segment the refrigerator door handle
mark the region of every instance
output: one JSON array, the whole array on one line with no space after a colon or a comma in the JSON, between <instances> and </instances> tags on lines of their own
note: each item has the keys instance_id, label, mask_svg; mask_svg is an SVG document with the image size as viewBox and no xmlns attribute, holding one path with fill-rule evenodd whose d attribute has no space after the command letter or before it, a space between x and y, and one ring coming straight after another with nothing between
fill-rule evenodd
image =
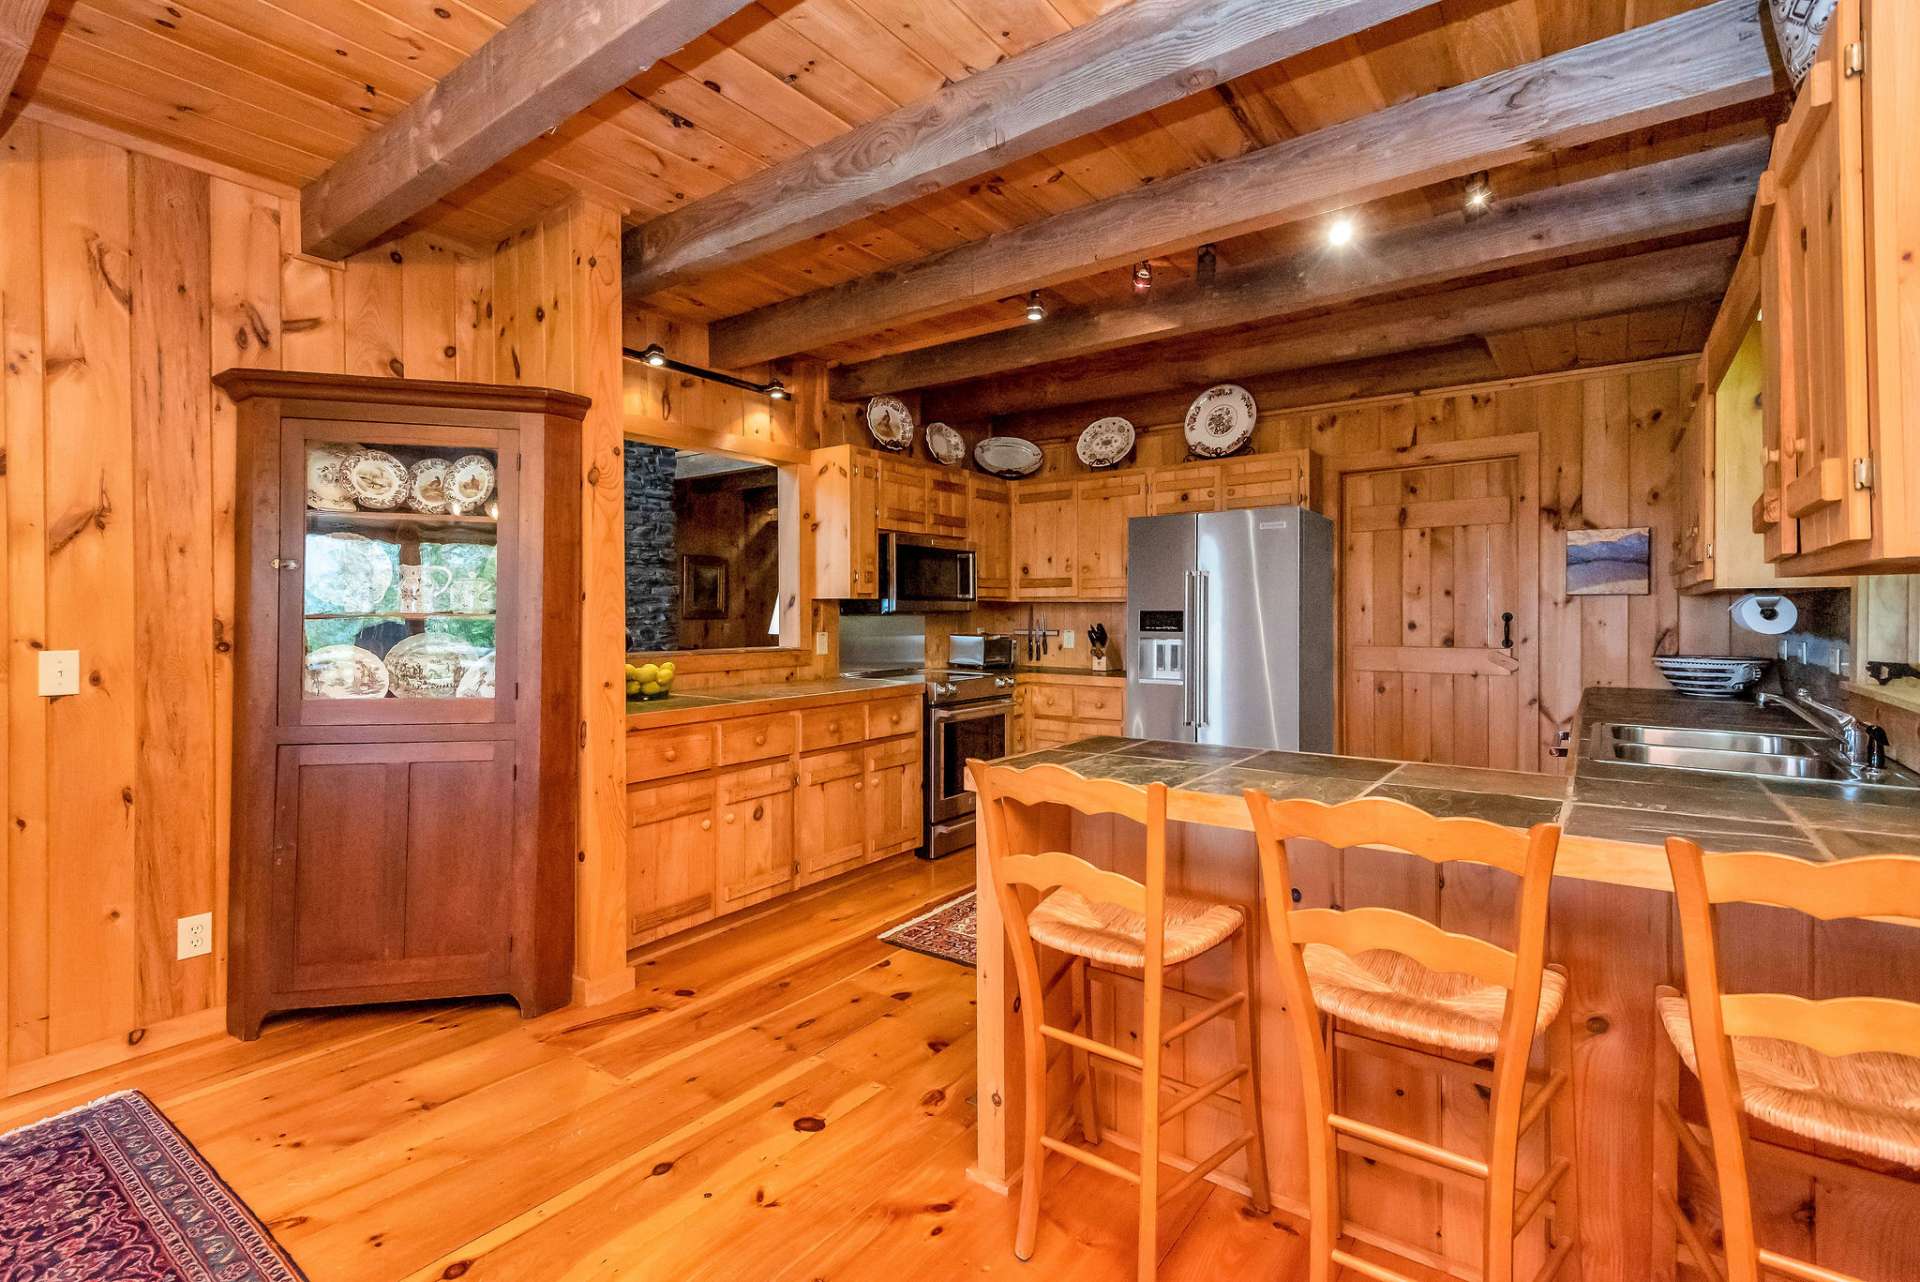
<instances>
[{"instance_id":1,"label":"refrigerator door handle","mask_svg":"<svg viewBox=\"0 0 1920 1282\"><path fill-rule=\"evenodd\" d=\"M1185 573L1183 604L1183 613L1185 648L1182 677L1182 725L1188 727L1194 726L1194 698L1193 637L1196 572L1190 570Z\"/></svg>"},{"instance_id":2,"label":"refrigerator door handle","mask_svg":"<svg viewBox=\"0 0 1920 1282\"><path fill-rule=\"evenodd\" d=\"M1192 691L1193 712L1192 723L1197 729L1206 726L1208 709L1208 679L1207 660L1210 575L1205 571L1197 571L1194 576L1195 584L1194 603L1190 633L1192 637L1191 647L1189 687Z\"/></svg>"}]
</instances>

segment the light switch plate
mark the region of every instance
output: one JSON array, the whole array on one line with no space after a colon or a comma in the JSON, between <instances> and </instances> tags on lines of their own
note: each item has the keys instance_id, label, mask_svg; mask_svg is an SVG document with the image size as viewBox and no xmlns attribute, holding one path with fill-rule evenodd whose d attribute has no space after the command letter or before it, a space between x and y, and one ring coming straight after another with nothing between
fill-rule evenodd
<instances>
[{"instance_id":1,"label":"light switch plate","mask_svg":"<svg viewBox=\"0 0 1920 1282\"><path fill-rule=\"evenodd\" d=\"M212 951L212 914L208 912L177 919L177 944L176 957L180 960L207 955Z\"/></svg>"},{"instance_id":2,"label":"light switch plate","mask_svg":"<svg viewBox=\"0 0 1920 1282\"><path fill-rule=\"evenodd\" d=\"M815 632L814 645L814 653L818 656L824 656L829 653L830 643L829 635L825 630Z\"/></svg>"},{"instance_id":3,"label":"light switch plate","mask_svg":"<svg viewBox=\"0 0 1920 1282\"><path fill-rule=\"evenodd\" d=\"M1077 633L1071 629L1062 629L1060 635L1061 650L1071 650L1076 647Z\"/></svg>"},{"instance_id":4,"label":"light switch plate","mask_svg":"<svg viewBox=\"0 0 1920 1282\"><path fill-rule=\"evenodd\" d=\"M75 650L48 650L40 652L38 674L39 694L48 697L77 695L79 691L79 652Z\"/></svg>"}]
</instances>

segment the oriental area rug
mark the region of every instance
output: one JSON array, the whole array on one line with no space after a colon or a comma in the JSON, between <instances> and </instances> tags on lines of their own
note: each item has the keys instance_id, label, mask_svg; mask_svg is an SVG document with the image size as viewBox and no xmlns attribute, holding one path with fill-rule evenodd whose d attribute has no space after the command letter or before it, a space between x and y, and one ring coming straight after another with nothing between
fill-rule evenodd
<instances>
[{"instance_id":1,"label":"oriental area rug","mask_svg":"<svg viewBox=\"0 0 1920 1282\"><path fill-rule=\"evenodd\" d=\"M163 1115L138 1091L127 1091L0 1137L0 1278L20 1282L303 1282L304 1276L255 1217Z\"/></svg>"},{"instance_id":2,"label":"oriental area rug","mask_svg":"<svg viewBox=\"0 0 1920 1282\"><path fill-rule=\"evenodd\" d=\"M975 966L977 941L976 892L969 892L878 936L881 941L971 968Z\"/></svg>"}]
</instances>

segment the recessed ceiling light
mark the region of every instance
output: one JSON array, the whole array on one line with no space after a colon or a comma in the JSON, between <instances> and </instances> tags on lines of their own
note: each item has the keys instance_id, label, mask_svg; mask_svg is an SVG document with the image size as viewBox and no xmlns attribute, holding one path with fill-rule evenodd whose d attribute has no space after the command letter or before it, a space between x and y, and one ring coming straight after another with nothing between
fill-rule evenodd
<instances>
[{"instance_id":1,"label":"recessed ceiling light","mask_svg":"<svg viewBox=\"0 0 1920 1282\"><path fill-rule=\"evenodd\" d=\"M1038 322L1044 320L1047 314L1047 310L1036 289L1030 292L1025 312L1026 317L1029 322Z\"/></svg>"},{"instance_id":2,"label":"recessed ceiling light","mask_svg":"<svg viewBox=\"0 0 1920 1282\"><path fill-rule=\"evenodd\" d=\"M1356 230L1354 221L1351 217L1343 215L1334 219L1329 225L1327 231L1327 240L1332 247L1341 248L1349 245L1355 240Z\"/></svg>"}]
</instances>

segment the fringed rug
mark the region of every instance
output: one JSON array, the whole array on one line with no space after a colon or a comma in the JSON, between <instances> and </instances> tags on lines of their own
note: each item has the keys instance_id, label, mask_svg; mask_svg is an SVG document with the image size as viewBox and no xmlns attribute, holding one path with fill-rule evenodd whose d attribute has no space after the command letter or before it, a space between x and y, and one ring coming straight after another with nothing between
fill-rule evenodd
<instances>
[{"instance_id":1,"label":"fringed rug","mask_svg":"<svg viewBox=\"0 0 1920 1282\"><path fill-rule=\"evenodd\" d=\"M304 1277L254 1216L162 1114L138 1091L126 1091L0 1137L0 1279L36 1282L305 1282Z\"/></svg>"},{"instance_id":2,"label":"fringed rug","mask_svg":"<svg viewBox=\"0 0 1920 1282\"><path fill-rule=\"evenodd\" d=\"M975 966L977 941L976 892L967 893L878 936L881 941L971 968Z\"/></svg>"}]
</instances>

